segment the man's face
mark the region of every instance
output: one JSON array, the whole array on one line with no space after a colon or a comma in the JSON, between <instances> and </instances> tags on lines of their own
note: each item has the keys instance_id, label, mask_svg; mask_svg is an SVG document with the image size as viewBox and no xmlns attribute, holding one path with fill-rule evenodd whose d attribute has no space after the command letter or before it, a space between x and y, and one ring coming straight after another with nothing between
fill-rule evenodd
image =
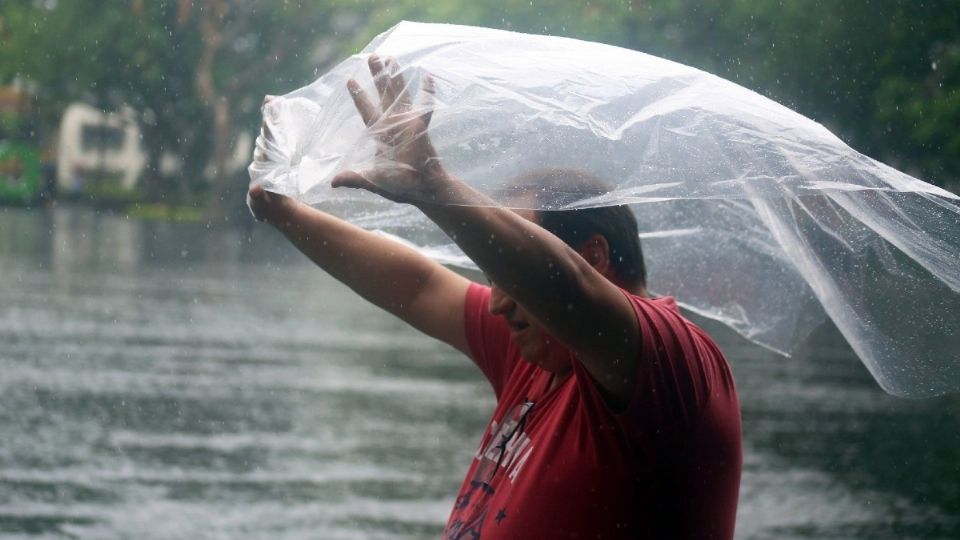
<instances>
[{"instance_id":1,"label":"man's face","mask_svg":"<svg viewBox=\"0 0 960 540\"><path fill-rule=\"evenodd\" d=\"M565 374L571 367L569 350L552 337L543 327L518 304L493 284L489 306L489 313L504 317L510 329L511 338L517 347L523 359L528 362L539 366L546 371L557 374Z\"/></svg>"},{"instance_id":2,"label":"man's face","mask_svg":"<svg viewBox=\"0 0 960 540\"><path fill-rule=\"evenodd\" d=\"M496 285L492 285L491 297L489 307L491 314L502 316L510 328L512 340L517 346L523 359L552 373L563 374L571 369L569 350L562 345L548 333L539 323L511 298L502 292ZM538 223L537 213L531 210L515 210L517 214L531 222Z\"/></svg>"}]
</instances>

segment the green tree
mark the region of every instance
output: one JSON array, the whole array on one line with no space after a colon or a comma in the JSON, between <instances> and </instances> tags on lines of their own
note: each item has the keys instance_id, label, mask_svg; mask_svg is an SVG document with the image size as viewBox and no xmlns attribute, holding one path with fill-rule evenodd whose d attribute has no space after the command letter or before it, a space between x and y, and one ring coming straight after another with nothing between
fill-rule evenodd
<instances>
[{"instance_id":1,"label":"green tree","mask_svg":"<svg viewBox=\"0 0 960 540\"><path fill-rule=\"evenodd\" d=\"M435 0L276 2L265 0L110 0L102 3L91 0L7 0L0 9L0 83L19 77L37 83L43 125L54 125L66 102L81 99L109 110L123 102L142 112L141 125L151 160L146 185L160 199L172 191L156 181L160 153L166 149L184 158L181 198L210 162L215 165L210 204L216 211L232 183L223 174L223 160L238 129L256 128L261 95L289 91L317 76L327 62L364 45L370 38L402 19L482 25L520 31L568 36L625 46L699 67L761 92L827 125L857 149L941 186L960 179L960 49L960 4L954 0L871 0L783 2L768 0L592 0L584 3L561 0Z\"/></svg>"},{"instance_id":2,"label":"green tree","mask_svg":"<svg viewBox=\"0 0 960 540\"><path fill-rule=\"evenodd\" d=\"M317 74L311 65L327 61L321 42L335 38L334 24L342 24L352 7L334 2L273 2L268 0L124 1L63 0L56 2L14 1L0 7L0 82L18 78L35 82L40 109L45 112L41 124L52 130L67 103L81 99L108 111L125 103L141 113L140 124L149 157L145 186L154 199L182 199L198 185L208 164L213 166L208 205L213 215L221 215L223 198L235 187L226 176L224 164L238 129L256 129L262 94L301 86ZM158 182L160 156L166 150L182 158L184 166L179 188L173 189Z\"/></svg>"},{"instance_id":3,"label":"green tree","mask_svg":"<svg viewBox=\"0 0 960 540\"><path fill-rule=\"evenodd\" d=\"M592 0L584 3L559 0L441 1L397 0L387 9L373 10L365 31L358 35L354 48L402 19L470 24L527 32L568 36L618 45L658 55L709 71L766 95L828 126L855 148L936 184L960 187L960 102L960 2L953 0L868 0L787 2L767 0Z\"/></svg>"}]
</instances>

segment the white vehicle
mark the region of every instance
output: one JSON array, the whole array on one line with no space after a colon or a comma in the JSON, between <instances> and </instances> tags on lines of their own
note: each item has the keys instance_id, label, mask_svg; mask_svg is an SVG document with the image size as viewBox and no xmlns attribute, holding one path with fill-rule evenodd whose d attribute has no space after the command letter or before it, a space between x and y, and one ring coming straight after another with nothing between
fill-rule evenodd
<instances>
[{"instance_id":1,"label":"white vehicle","mask_svg":"<svg viewBox=\"0 0 960 540\"><path fill-rule=\"evenodd\" d=\"M104 187L128 191L134 189L147 164L148 156L142 145L141 133L136 121L137 111L125 106L118 112L106 113L85 103L73 103L67 107L61 120L58 139L56 179L58 191L65 194L78 194L95 181ZM227 174L233 174L246 166L251 156L253 139L248 133L241 133L237 138L233 151L226 164ZM174 154L164 153L160 160L160 174L164 176L176 175L182 168L182 159ZM205 168L206 176L212 176L212 165Z\"/></svg>"},{"instance_id":2,"label":"white vehicle","mask_svg":"<svg viewBox=\"0 0 960 540\"><path fill-rule=\"evenodd\" d=\"M60 193L79 193L93 181L107 182L125 190L132 190L147 163L147 157L140 145L140 131L136 123L134 111L127 107L116 113L105 113L87 104L75 103L67 107L61 120L58 141L57 164L57 188Z\"/></svg>"}]
</instances>

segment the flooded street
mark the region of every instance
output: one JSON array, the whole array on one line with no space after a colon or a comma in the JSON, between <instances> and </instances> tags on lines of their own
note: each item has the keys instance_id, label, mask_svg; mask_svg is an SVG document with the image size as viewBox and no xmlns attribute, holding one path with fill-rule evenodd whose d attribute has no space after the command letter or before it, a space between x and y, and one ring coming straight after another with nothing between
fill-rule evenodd
<instances>
[{"instance_id":1,"label":"flooded street","mask_svg":"<svg viewBox=\"0 0 960 540\"><path fill-rule=\"evenodd\" d=\"M88 209L60 208L50 211L0 208L0 536L7 538L437 538L493 405L493 395L477 369L456 352L418 334L365 303L310 264L269 227L210 229L203 225L143 221ZM780 358L706 322L725 350L737 377L744 417L745 461L737 529L739 539L843 538L847 539L960 538L960 398L955 396L912 402L885 395L837 335L825 328L795 358Z\"/></svg>"}]
</instances>

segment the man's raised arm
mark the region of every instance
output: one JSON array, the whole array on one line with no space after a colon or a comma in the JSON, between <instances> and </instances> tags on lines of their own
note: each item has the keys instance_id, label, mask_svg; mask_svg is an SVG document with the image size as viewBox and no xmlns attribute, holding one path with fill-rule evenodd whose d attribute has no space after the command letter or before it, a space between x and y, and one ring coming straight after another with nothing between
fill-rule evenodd
<instances>
[{"instance_id":1,"label":"man's raised arm","mask_svg":"<svg viewBox=\"0 0 960 540\"><path fill-rule=\"evenodd\" d=\"M413 104L396 63L370 55L369 64L380 98L379 107L370 100L355 81L349 81L348 87L362 119L381 144L381 163L394 163L392 167L360 172L349 171L339 174L332 185L366 189L395 200L413 203L443 229L498 287L527 310L557 339L573 351L603 390L618 402L626 403L631 395L640 335L632 305L618 287L601 274L610 257L609 250L591 249L578 253L547 231L509 210L500 208L465 184L446 174L427 134L432 108L429 104L421 109ZM428 98L433 94L431 78L425 77L422 88ZM600 257L588 261L594 252Z\"/></svg>"},{"instance_id":2,"label":"man's raised arm","mask_svg":"<svg viewBox=\"0 0 960 540\"><path fill-rule=\"evenodd\" d=\"M469 354L464 330L463 313L468 280L408 247L358 227L292 199L254 187L250 191L251 208L258 219L272 224L317 265L372 303L393 314L425 333Z\"/></svg>"}]
</instances>

